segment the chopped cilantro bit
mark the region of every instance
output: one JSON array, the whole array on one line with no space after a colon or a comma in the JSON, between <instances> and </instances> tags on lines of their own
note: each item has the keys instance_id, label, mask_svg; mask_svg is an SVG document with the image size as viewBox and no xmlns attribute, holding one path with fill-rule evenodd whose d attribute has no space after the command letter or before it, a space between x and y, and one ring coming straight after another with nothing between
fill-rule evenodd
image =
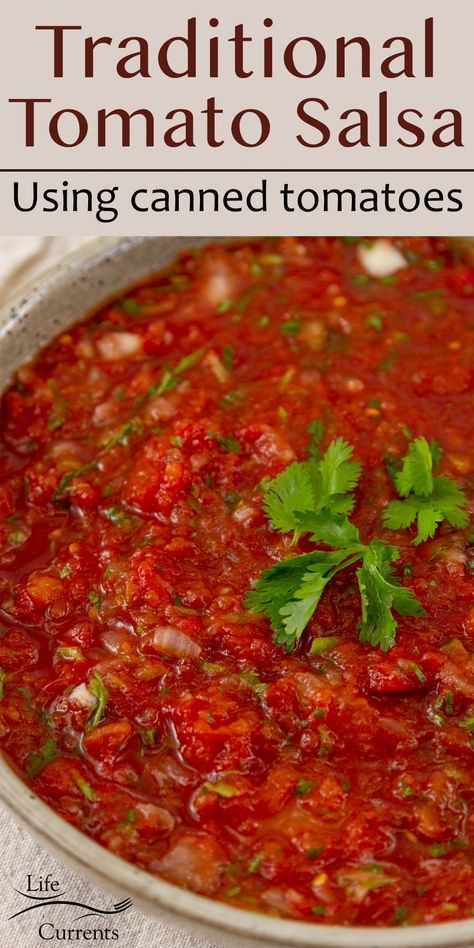
<instances>
[{"instance_id":1,"label":"chopped cilantro bit","mask_svg":"<svg viewBox=\"0 0 474 948\"><path fill-rule=\"evenodd\" d=\"M133 516L129 516L124 510L116 506L112 506L104 510L105 515L114 525L125 528L130 527L135 522L137 518Z\"/></svg>"},{"instance_id":2,"label":"chopped cilantro bit","mask_svg":"<svg viewBox=\"0 0 474 948\"><path fill-rule=\"evenodd\" d=\"M435 858L441 857L447 854L449 848L447 844L441 843L433 843L428 848L429 855Z\"/></svg>"},{"instance_id":3,"label":"chopped cilantro bit","mask_svg":"<svg viewBox=\"0 0 474 948\"><path fill-rule=\"evenodd\" d=\"M233 897L238 895L241 891L241 887L240 886L236 886L229 889L224 894L228 897Z\"/></svg>"},{"instance_id":4,"label":"chopped cilantro bit","mask_svg":"<svg viewBox=\"0 0 474 948\"><path fill-rule=\"evenodd\" d=\"M232 367L232 360L234 351L234 347L230 345L222 346L222 361L224 366L227 371L231 371Z\"/></svg>"},{"instance_id":5,"label":"chopped cilantro bit","mask_svg":"<svg viewBox=\"0 0 474 948\"><path fill-rule=\"evenodd\" d=\"M409 528L416 520L417 534L413 542L417 545L434 535L440 523L445 519L453 528L462 528L467 524L468 518L466 511L467 499L454 480L447 476L433 476L433 471L441 456L441 449L435 441L428 444L425 438L420 437L410 443L408 451L403 460L402 469L395 476L395 485L401 500L396 500L389 503L383 515L384 522L389 529L395 530Z\"/></svg>"},{"instance_id":6,"label":"chopped cilantro bit","mask_svg":"<svg viewBox=\"0 0 474 948\"><path fill-rule=\"evenodd\" d=\"M226 299L219 302L216 307L216 311L219 313L226 313L230 311L234 307L235 301L230 299Z\"/></svg>"},{"instance_id":7,"label":"chopped cilantro bit","mask_svg":"<svg viewBox=\"0 0 474 948\"><path fill-rule=\"evenodd\" d=\"M228 491L224 493L223 498L225 502L228 507L234 507L241 499L241 495L238 491L232 490L234 491Z\"/></svg>"},{"instance_id":8,"label":"chopped cilantro bit","mask_svg":"<svg viewBox=\"0 0 474 948\"><path fill-rule=\"evenodd\" d=\"M418 664L412 661L408 660L400 659L398 663L399 666L402 671L407 671L413 673L418 679L422 683L426 682L426 677Z\"/></svg>"},{"instance_id":9,"label":"chopped cilantro bit","mask_svg":"<svg viewBox=\"0 0 474 948\"><path fill-rule=\"evenodd\" d=\"M255 694L260 694L264 692L267 687L267 683L261 681L256 672L252 669L244 669L239 676L242 681L250 687Z\"/></svg>"},{"instance_id":10,"label":"chopped cilantro bit","mask_svg":"<svg viewBox=\"0 0 474 948\"><path fill-rule=\"evenodd\" d=\"M258 319L257 324L260 327L265 327L269 324L270 320L270 319L266 314Z\"/></svg>"},{"instance_id":11,"label":"chopped cilantro bit","mask_svg":"<svg viewBox=\"0 0 474 948\"><path fill-rule=\"evenodd\" d=\"M76 775L75 781L78 787L83 794L89 802L95 802L96 798L96 794L89 784L81 775Z\"/></svg>"},{"instance_id":12,"label":"chopped cilantro bit","mask_svg":"<svg viewBox=\"0 0 474 948\"><path fill-rule=\"evenodd\" d=\"M60 579L64 579L70 575L72 570L71 566L67 563L62 567L62 568L59 575Z\"/></svg>"},{"instance_id":13,"label":"chopped cilantro bit","mask_svg":"<svg viewBox=\"0 0 474 948\"><path fill-rule=\"evenodd\" d=\"M394 919L396 924L400 924L407 918L408 911L405 907L401 906L395 909L394 915Z\"/></svg>"},{"instance_id":14,"label":"chopped cilantro bit","mask_svg":"<svg viewBox=\"0 0 474 948\"><path fill-rule=\"evenodd\" d=\"M320 916L324 916L326 912L326 908L324 906L317 904L316 904L312 906L312 910L313 914L319 917Z\"/></svg>"},{"instance_id":15,"label":"chopped cilantro bit","mask_svg":"<svg viewBox=\"0 0 474 948\"><path fill-rule=\"evenodd\" d=\"M353 283L357 285L364 286L369 282L369 276L364 273L357 273L352 276Z\"/></svg>"},{"instance_id":16,"label":"chopped cilantro bit","mask_svg":"<svg viewBox=\"0 0 474 948\"><path fill-rule=\"evenodd\" d=\"M42 746L38 752L34 751L29 754L27 759L26 768L27 776L30 778L37 776L43 769L57 754L57 748L54 739L50 736Z\"/></svg>"},{"instance_id":17,"label":"chopped cilantro bit","mask_svg":"<svg viewBox=\"0 0 474 948\"><path fill-rule=\"evenodd\" d=\"M341 640L337 637L333 636L318 636L312 640L310 651L310 655L319 654L327 650L333 648Z\"/></svg>"},{"instance_id":18,"label":"chopped cilantro bit","mask_svg":"<svg viewBox=\"0 0 474 948\"><path fill-rule=\"evenodd\" d=\"M56 502L61 499L72 481L83 474L90 472L98 467L98 460L93 460L63 475L59 483L57 490L53 496L53 500Z\"/></svg>"},{"instance_id":19,"label":"chopped cilantro bit","mask_svg":"<svg viewBox=\"0 0 474 948\"><path fill-rule=\"evenodd\" d=\"M97 672L94 672L88 683L88 691L95 697L96 701L94 706L91 710L86 723L86 731L90 730L99 724L104 715L108 697L108 693L102 678Z\"/></svg>"},{"instance_id":20,"label":"chopped cilantro bit","mask_svg":"<svg viewBox=\"0 0 474 948\"><path fill-rule=\"evenodd\" d=\"M325 850L325 846L320 846L318 847L309 847L306 851L307 858L314 859L320 856Z\"/></svg>"},{"instance_id":21,"label":"chopped cilantro bit","mask_svg":"<svg viewBox=\"0 0 474 948\"><path fill-rule=\"evenodd\" d=\"M284 322L282 326L281 331L284 335L291 336L295 336L299 333L301 326L301 320L296 318Z\"/></svg>"},{"instance_id":22,"label":"chopped cilantro bit","mask_svg":"<svg viewBox=\"0 0 474 948\"><path fill-rule=\"evenodd\" d=\"M144 746L154 747L156 742L156 733L155 729L148 729L140 732L140 737L141 741Z\"/></svg>"},{"instance_id":23,"label":"chopped cilantro bit","mask_svg":"<svg viewBox=\"0 0 474 948\"><path fill-rule=\"evenodd\" d=\"M222 407L230 407L244 397L244 393L239 390L234 390L227 392L222 399Z\"/></svg>"},{"instance_id":24,"label":"chopped cilantro bit","mask_svg":"<svg viewBox=\"0 0 474 948\"><path fill-rule=\"evenodd\" d=\"M4 671L0 670L0 701L3 700L4 694L4 688L5 678L6 676Z\"/></svg>"},{"instance_id":25,"label":"chopped cilantro bit","mask_svg":"<svg viewBox=\"0 0 474 948\"><path fill-rule=\"evenodd\" d=\"M135 405L139 406L148 400L154 398L174 389L178 385L181 375L196 364L202 358L203 350L199 349L182 358L175 367L171 369L165 366L160 380L153 385L141 396L135 399Z\"/></svg>"},{"instance_id":26,"label":"chopped cilantro bit","mask_svg":"<svg viewBox=\"0 0 474 948\"><path fill-rule=\"evenodd\" d=\"M47 429L51 432L62 426L64 424L69 408L69 404L59 390L56 382L51 378L48 383L53 395L54 401L54 406L47 419Z\"/></svg>"},{"instance_id":27,"label":"chopped cilantro bit","mask_svg":"<svg viewBox=\"0 0 474 948\"><path fill-rule=\"evenodd\" d=\"M230 453L241 454L242 448L239 442L235 436L231 435L227 437L217 433L209 432L209 436L219 444L222 448Z\"/></svg>"},{"instance_id":28,"label":"chopped cilantro bit","mask_svg":"<svg viewBox=\"0 0 474 948\"><path fill-rule=\"evenodd\" d=\"M377 331L381 331L383 328L383 319L380 315L376 314L372 314L366 318L366 323L367 327L374 329Z\"/></svg>"},{"instance_id":29,"label":"chopped cilantro bit","mask_svg":"<svg viewBox=\"0 0 474 948\"><path fill-rule=\"evenodd\" d=\"M252 874L256 873L259 869L264 859L264 853L261 852L254 857L249 863L247 869L248 874Z\"/></svg>"},{"instance_id":30,"label":"chopped cilantro bit","mask_svg":"<svg viewBox=\"0 0 474 948\"><path fill-rule=\"evenodd\" d=\"M302 796L310 792L315 786L314 781L302 779L298 783L295 787L293 791L296 796Z\"/></svg>"},{"instance_id":31,"label":"chopped cilantro bit","mask_svg":"<svg viewBox=\"0 0 474 948\"><path fill-rule=\"evenodd\" d=\"M20 545L24 542L26 536L24 532L20 530L10 532L7 538L8 544L13 546Z\"/></svg>"},{"instance_id":32,"label":"chopped cilantro bit","mask_svg":"<svg viewBox=\"0 0 474 948\"><path fill-rule=\"evenodd\" d=\"M88 596L87 597L90 603L97 608L99 608L102 600L97 592L93 590L93 591L89 592Z\"/></svg>"},{"instance_id":33,"label":"chopped cilantro bit","mask_svg":"<svg viewBox=\"0 0 474 948\"><path fill-rule=\"evenodd\" d=\"M134 298L130 298L119 299L118 304L121 309L129 313L134 314L141 313L142 307Z\"/></svg>"}]
</instances>

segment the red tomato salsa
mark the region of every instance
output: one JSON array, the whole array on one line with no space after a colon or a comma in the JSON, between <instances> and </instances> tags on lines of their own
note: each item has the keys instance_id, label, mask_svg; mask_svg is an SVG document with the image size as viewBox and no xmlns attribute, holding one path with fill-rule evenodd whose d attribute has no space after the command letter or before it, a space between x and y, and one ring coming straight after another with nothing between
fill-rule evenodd
<instances>
[{"instance_id":1,"label":"red tomato salsa","mask_svg":"<svg viewBox=\"0 0 474 948\"><path fill-rule=\"evenodd\" d=\"M443 451L440 467L474 500L474 273L443 241L417 237L390 242L349 239L270 239L185 253L169 271L115 300L58 337L18 373L2 400L0 742L6 757L34 790L64 818L114 853L178 885L246 909L323 924L402 925L460 919L474 912L474 661L474 536L443 523L432 540L413 546L414 529L387 531L380 516L394 492L390 471L414 437L436 438ZM288 654L274 642L269 622L244 608L245 593L261 571L290 554L291 537L273 530L262 507L265 482L295 460L306 458L316 419L323 446L342 435L363 464L353 517L363 536L377 536L399 546L398 575L423 604L425 617L400 617L396 646L386 653L358 641L359 603L352 569L341 572L327 591L295 651ZM317 654L309 652L314 635L329 638ZM373 250L395 260L364 265Z\"/></svg>"}]
</instances>

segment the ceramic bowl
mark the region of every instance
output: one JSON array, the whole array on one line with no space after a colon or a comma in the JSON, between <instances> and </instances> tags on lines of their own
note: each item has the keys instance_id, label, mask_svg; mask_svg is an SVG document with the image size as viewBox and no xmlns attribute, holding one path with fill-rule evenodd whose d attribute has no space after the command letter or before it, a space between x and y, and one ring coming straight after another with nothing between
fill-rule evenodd
<instances>
[{"instance_id":1,"label":"ceramic bowl","mask_svg":"<svg viewBox=\"0 0 474 948\"><path fill-rule=\"evenodd\" d=\"M474 945L474 919L442 924L389 929L318 925L255 914L208 899L172 885L139 869L117 857L71 826L34 795L0 755L0 799L16 818L46 847L85 876L115 893L126 893L146 913L181 927L234 946L293 946L297 948L449 948ZM208 242L209 238L153 238L101 239L73 254L32 284L0 310L0 388L7 384L13 371L59 332L106 299L119 293L132 284L168 265L180 250Z\"/></svg>"}]
</instances>

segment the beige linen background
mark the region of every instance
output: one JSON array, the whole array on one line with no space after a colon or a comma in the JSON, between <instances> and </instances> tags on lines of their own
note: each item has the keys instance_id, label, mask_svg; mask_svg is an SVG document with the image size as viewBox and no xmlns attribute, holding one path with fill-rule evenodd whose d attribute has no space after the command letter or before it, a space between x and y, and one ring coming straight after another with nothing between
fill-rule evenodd
<instances>
[{"instance_id":1,"label":"beige linen background","mask_svg":"<svg viewBox=\"0 0 474 948\"><path fill-rule=\"evenodd\" d=\"M2 906L0 910L0 948L11 948L14 944L21 948L37 948L45 943L37 933L41 922L50 921L60 929L72 927L100 927L103 923L94 919L86 919L77 926L73 922L74 911L62 907L35 910L22 917L9 921L10 916L24 907L25 901L14 890L25 890L28 873L35 880L50 873L53 879L59 880L62 892L75 900L101 905L120 900L120 894L116 899L108 893L104 893L53 857L33 840L31 836L16 824L5 810L0 807L0 844L2 876ZM77 237L0 237L0 302L2 302L30 278L91 238ZM119 939L114 943L125 948L215 948L222 948L218 940L212 943L192 936L148 918L132 908L128 912L115 917L109 927L119 929ZM78 942L53 940L53 944L72 944Z\"/></svg>"}]
</instances>

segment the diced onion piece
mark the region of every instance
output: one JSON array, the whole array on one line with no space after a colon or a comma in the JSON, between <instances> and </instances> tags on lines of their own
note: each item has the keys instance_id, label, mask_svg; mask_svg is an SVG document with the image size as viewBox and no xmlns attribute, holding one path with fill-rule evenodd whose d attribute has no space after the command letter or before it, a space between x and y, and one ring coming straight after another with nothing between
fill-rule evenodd
<instances>
[{"instance_id":1,"label":"diced onion piece","mask_svg":"<svg viewBox=\"0 0 474 948\"><path fill-rule=\"evenodd\" d=\"M216 306L226 300L233 297L235 289L235 276L232 269L225 260L214 261L212 271L207 278L203 287L203 295L210 304Z\"/></svg>"},{"instance_id":2,"label":"diced onion piece","mask_svg":"<svg viewBox=\"0 0 474 948\"><path fill-rule=\"evenodd\" d=\"M129 332L111 332L105 334L97 342L97 347L102 358L106 361L116 361L133 357L142 351L142 339L138 334Z\"/></svg>"},{"instance_id":3,"label":"diced onion piece","mask_svg":"<svg viewBox=\"0 0 474 948\"><path fill-rule=\"evenodd\" d=\"M205 361L218 381L222 384L226 383L229 377L229 374L221 360L215 352L211 350L207 355Z\"/></svg>"},{"instance_id":4,"label":"diced onion piece","mask_svg":"<svg viewBox=\"0 0 474 948\"><path fill-rule=\"evenodd\" d=\"M115 424L118 412L118 407L116 403L110 401L106 401L96 405L93 415L93 423L98 427Z\"/></svg>"},{"instance_id":5,"label":"diced onion piece","mask_svg":"<svg viewBox=\"0 0 474 948\"><path fill-rule=\"evenodd\" d=\"M96 698L90 692L85 683L82 683L74 689L69 695L69 701L75 705L82 708L87 708L89 709L95 706L96 702Z\"/></svg>"},{"instance_id":6,"label":"diced onion piece","mask_svg":"<svg viewBox=\"0 0 474 948\"><path fill-rule=\"evenodd\" d=\"M146 414L155 420L164 421L176 415L177 409L173 400L164 396L158 396L151 401L147 410Z\"/></svg>"},{"instance_id":7,"label":"diced onion piece","mask_svg":"<svg viewBox=\"0 0 474 948\"><path fill-rule=\"evenodd\" d=\"M407 262L400 252L391 241L384 239L378 239L372 243L370 247L360 244L357 249L358 256L361 264L366 272L371 276L377 278L388 276L407 266Z\"/></svg>"},{"instance_id":8,"label":"diced onion piece","mask_svg":"<svg viewBox=\"0 0 474 948\"><path fill-rule=\"evenodd\" d=\"M172 655L182 658L198 658L201 653L201 647L184 633L172 626L162 626L154 630L152 644L160 653Z\"/></svg>"},{"instance_id":9,"label":"diced onion piece","mask_svg":"<svg viewBox=\"0 0 474 948\"><path fill-rule=\"evenodd\" d=\"M327 335L327 331L322 321L318 319L311 319L303 321L299 334L299 339L304 341L312 349L316 351L320 349L324 344Z\"/></svg>"},{"instance_id":10,"label":"diced onion piece","mask_svg":"<svg viewBox=\"0 0 474 948\"><path fill-rule=\"evenodd\" d=\"M233 518L243 525L245 527L250 527L258 514L256 507L250 504L241 503L233 512Z\"/></svg>"}]
</instances>

